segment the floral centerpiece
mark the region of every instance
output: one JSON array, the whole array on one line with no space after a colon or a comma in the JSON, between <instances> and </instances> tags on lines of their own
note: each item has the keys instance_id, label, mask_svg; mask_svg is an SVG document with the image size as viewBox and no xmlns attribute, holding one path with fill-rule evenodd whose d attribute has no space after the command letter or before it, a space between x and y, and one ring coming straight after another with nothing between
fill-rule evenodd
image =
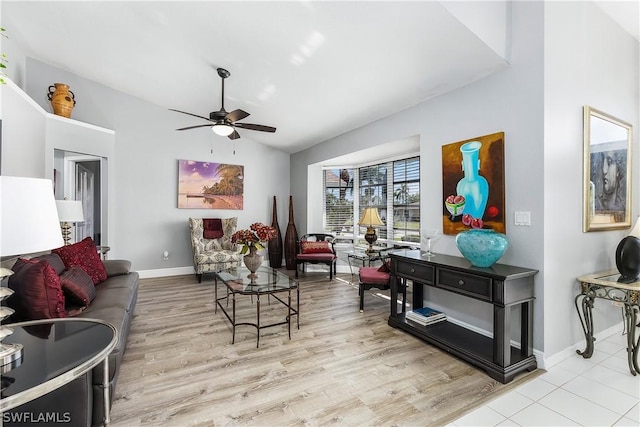
<instances>
[{"instance_id":1,"label":"floral centerpiece","mask_svg":"<svg viewBox=\"0 0 640 427\"><path fill-rule=\"evenodd\" d=\"M275 228L261 223L252 223L249 229L238 230L232 235L231 240L232 243L242 245L241 254L245 254L248 252L252 254L261 249L265 249L263 244L276 237L276 232Z\"/></svg>"}]
</instances>

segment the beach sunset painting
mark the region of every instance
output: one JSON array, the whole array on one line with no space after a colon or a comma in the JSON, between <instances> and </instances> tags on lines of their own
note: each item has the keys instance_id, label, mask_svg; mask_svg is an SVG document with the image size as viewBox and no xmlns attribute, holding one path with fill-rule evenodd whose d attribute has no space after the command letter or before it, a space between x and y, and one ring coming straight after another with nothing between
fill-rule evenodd
<instances>
[{"instance_id":1,"label":"beach sunset painting","mask_svg":"<svg viewBox=\"0 0 640 427\"><path fill-rule=\"evenodd\" d=\"M202 162L190 160L178 160L178 208L209 209L243 210L244 166L210 162Z\"/></svg>"}]
</instances>

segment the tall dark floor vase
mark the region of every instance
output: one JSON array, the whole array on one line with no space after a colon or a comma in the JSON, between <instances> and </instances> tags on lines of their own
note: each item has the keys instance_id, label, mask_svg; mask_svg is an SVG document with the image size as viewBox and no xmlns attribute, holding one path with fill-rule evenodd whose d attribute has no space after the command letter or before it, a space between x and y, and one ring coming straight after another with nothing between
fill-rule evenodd
<instances>
[{"instance_id":1,"label":"tall dark floor vase","mask_svg":"<svg viewBox=\"0 0 640 427\"><path fill-rule=\"evenodd\" d=\"M289 270L295 270L296 268L295 256L297 251L297 245L298 235L295 224L294 219L293 203L292 196L290 196L289 201L289 222L286 229L284 247L286 268Z\"/></svg>"},{"instance_id":2,"label":"tall dark floor vase","mask_svg":"<svg viewBox=\"0 0 640 427\"><path fill-rule=\"evenodd\" d=\"M269 240L268 245L269 262L271 268L280 268L282 264L283 241L278 222L277 218L276 197L277 196L273 196L272 227L275 228L277 234L275 238Z\"/></svg>"}]
</instances>

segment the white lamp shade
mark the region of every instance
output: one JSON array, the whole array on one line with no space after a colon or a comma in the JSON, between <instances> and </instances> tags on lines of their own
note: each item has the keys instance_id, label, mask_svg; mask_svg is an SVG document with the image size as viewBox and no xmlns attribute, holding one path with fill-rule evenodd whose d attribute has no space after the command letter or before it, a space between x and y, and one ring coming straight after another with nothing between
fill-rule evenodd
<instances>
[{"instance_id":1,"label":"white lamp shade","mask_svg":"<svg viewBox=\"0 0 640 427\"><path fill-rule=\"evenodd\" d=\"M359 225L370 227L384 225L383 221L381 219L377 208L366 208L359 222Z\"/></svg>"},{"instance_id":2,"label":"white lamp shade","mask_svg":"<svg viewBox=\"0 0 640 427\"><path fill-rule=\"evenodd\" d=\"M35 178L0 176L0 256L6 256L27 254L49 250L63 245L63 241L51 180Z\"/></svg>"},{"instance_id":3,"label":"white lamp shade","mask_svg":"<svg viewBox=\"0 0 640 427\"><path fill-rule=\"evenodd\" d=\"M56 203L59 220L61 222L80 222L84 221L82 203L82 201L72 200L56 200Z\"/></svg>"}]
</instances>

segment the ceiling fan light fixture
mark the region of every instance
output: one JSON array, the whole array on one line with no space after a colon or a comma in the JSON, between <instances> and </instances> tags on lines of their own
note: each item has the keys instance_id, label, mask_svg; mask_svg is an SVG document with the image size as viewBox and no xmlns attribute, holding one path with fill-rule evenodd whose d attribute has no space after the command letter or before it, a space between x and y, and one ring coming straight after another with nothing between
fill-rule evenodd
<instances>
[{"instance_id":1,"label":"ceiling fan light fixture","mask_svg":"<svg viewBox=\"0 0 640 427\"><path fill-rule=\"evenodd\" d=\"M221 136L228 136L234 132L234 128L226 124L216 124L212 126L212 128L213 132Z\"/></svg>"}]
</instances>

